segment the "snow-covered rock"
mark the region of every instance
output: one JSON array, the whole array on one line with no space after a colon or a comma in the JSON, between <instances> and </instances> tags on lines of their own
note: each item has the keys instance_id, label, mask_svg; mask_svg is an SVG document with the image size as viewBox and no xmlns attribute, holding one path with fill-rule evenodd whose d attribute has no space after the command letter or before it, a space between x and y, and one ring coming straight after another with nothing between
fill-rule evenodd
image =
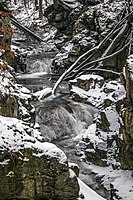
<instances>
[{"instance_id":1,"label":"snow-covered rock","mask_svg":"<svg viewBox=\"0 0 133 200\"><path fill-rule=\"evenodd\" d=\"M79 187L77 179L73 172L69 170L68 165L67 158L63 151L58 148L53 144L41 141L44 139L41 135L37 130L32 128L22 121L15 118L8 118L0 116L0 173L1 177L0 186L0 199L11 198L23 199L28 198L26 199L44 198L48 199L52 198L67 199L77 199L79 191Z\"/></svg>"},{"instance_id":2,"label":"snow-covered rock","mask_svg":"<svg viewBox=\"0 0 133 200\"><path fill-rule=\"evenodd\" d=\"M2 116L13 117L14 117L25 120L26 122L30 122L34 124L35 120L35 110L31 103L32 96L29 90L21 85L16 83L16 81L12 73L9 69L5 69L7 70L0 70L0 113ZM8 68L10 68L9 65Z\"/></svg>"},{"instance_id":3,"label":"snow-covered rock","mask_svg":"<svg viewBox=\"0 0 133 200\"><path fill-rule=\"evenodd\" d=\"M112 80L113 81L104 81L104 78L100 76L96 75L94 75L88 74L90 75L85 75L77 78L70 82L70 91L73 99L74 97L75 101L77 99L81 101L84 99L85 102L88 103L92 104L94 106L99 108L103 107L105 108L114 103L124 98L125 96L125 91L124 87L120 82Z\"/></svg>"},{"instance_id":4,"label":"snow-covered rock","mask_svg":"<svg viewBox=\"0 0 133 200\"><path fill-rule=\"evenodd\" d=\"M96 0L88 0L84 1L80 0L74 1L61 0L57 0L46 10L45 15L48 19L49 23L53 26L57 28L57 32L54 38L56 45L60 52L54 59L52 63L52 71L58 74L61 74L73 64L78 58L81 55L98 44L112 29L117 21L116 20L124 5L124 1L107 1L107 2ZM113 59L109 59L104 62L104 66L112 69L112 67L119 71L122 65L126 60L125 52L118 55L120 56ZM91 56L91 61L101 57L107 47L108 43L106 43L99 51L95 51L94 55Z\"/></svg>"}]
</instances>

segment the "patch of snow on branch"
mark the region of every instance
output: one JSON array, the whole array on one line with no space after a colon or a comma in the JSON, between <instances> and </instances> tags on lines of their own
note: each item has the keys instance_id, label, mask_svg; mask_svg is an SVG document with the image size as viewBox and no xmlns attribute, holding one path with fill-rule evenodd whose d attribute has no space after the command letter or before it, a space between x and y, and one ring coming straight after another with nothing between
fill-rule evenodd
<instances>
[{"instance_id":1,"label":"patch of snow on branch","mask_svg":"<svg viewBox=\"0 0 133 200\"><path fill-rule=\"evenodd\" d=\"M91 79L96 80L100 80L98 81L103 80L104 80L104 78L98 75L95 75L89 74L87 75L82 75L77 78L77 79L84 80L89 80Z\"/></svg>"},{"instance_id":2,"label":"patch of snow on branch","mask_svg":"<svg viewBox=\"0 0 133 200\"><path fill-rule=\"evenodd\" d=\"M40 100L46 97L51 94L52 88L48 87L49 88L46 88L37 92L34 93L34 96L38 98Z\"/></svg>"}]
</instances>

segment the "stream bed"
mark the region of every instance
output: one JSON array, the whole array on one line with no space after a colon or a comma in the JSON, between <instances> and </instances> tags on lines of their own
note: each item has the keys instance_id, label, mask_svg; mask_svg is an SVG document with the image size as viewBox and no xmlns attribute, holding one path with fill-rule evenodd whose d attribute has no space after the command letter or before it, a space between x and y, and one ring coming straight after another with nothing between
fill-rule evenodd
<instances>
[{"instance_id":1,"label":"stream bed","mask_svg":"<svg viewBox=\"0 0 133 200\"><path fill-rule=\"evenodd\" d=\"M80 155L76 150L79 143L82 139L83 134L91 124L95 121L95 117L97 117L98 109L87 104L82 103L73 101L70 96L69 91L69 87L66 82L62 82L58 89L56 96L54 98L51 96L41 100L40 102L36 100L32 102L36 110L36 121L40 127L40 131L43 136L45 141L51 142L55 144L64 151L67 156L70 163L76 163L79 167L80 171L79 178L100 195L108 200L120 199L125 200L132 200L132 196L133 192L132 187L132 172L119 169L113 169L111 166L107 167L100 167L86 161L84 154ZM38 59L29 57L29 66L30 64L29 70L31 74L27 73L17 75L17 81L29 89L33 93L49 87L52 88L55 82L58 77L51 76L49 68L51 64L52 58L48 58ZM126 186L122 187L124 182L126 182Z\"/></svg>"},{"instance_id":2,"label":"stream bed","mask_svg":"<svg viewBox=\"0 0 133 200\"><path fill-rule=\"evenodd\" d=\"M76 163L79 167L80 171L79 178L99 194L105 198L110 199L110 191L108 191L101 185L100 180L101 177L97 177L97 175L89 167L89 163L86 162L84 158L76 154L76 146L82 138L83 134L90 124L92 124L94 119L98 113L97 109L89 105L79 102L75 102L69 97L69 93L67 84L63 83L60 88L55 98L47 98L43 100L39 101L34 101L32 102L36 110L36 121L40 127L40 131L43 136L45 141L51 142L55 144L64 151L67 156L70 163ZM25 86L32 92L38 91L47 87L52 87L55 81L51 79L50 75L41 73L36 73L34 74L24 74L18 77L18 81Z\"/></svg>"}]
</instances>

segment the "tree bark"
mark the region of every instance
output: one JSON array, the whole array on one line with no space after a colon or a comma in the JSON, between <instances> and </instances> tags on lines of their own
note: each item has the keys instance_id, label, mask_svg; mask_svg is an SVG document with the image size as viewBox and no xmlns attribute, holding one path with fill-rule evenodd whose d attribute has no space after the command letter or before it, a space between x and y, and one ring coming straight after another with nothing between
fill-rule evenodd
<instances>
[{"instance_id":1,"label":"tree bark","mask_svg":"<svg viewBox=\"0 0 133 200\"><path fill-rule=\"evenodd\" d=\"M24 5L26 9L27 2L26 4L26 0L24 0Z\"/></svg>"}]
</instances>

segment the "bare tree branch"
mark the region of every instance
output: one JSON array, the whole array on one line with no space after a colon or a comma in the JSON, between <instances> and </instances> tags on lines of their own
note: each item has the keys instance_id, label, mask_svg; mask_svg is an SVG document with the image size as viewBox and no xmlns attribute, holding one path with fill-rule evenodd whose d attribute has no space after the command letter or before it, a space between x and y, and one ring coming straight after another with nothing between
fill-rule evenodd
<instances>
[{"instance_id":1,"label":"bare tree branch","mask_svg":"<svg viewBox=\"0 0 133 200\"><path fill-rule=\"evenodd\" d=\"M76 76L80 73L78 72L82 72L80 71L87 69L85 70L90 70L94 68L95 67L90 65L92 65L99 62L106 60L115 56L119 54L120 53L130 45L133 41L133 39L131 40L122 48L116 52L112 54L102 58L92 61L86 64L81 67L79 68L81 69L77 69L79 70L75 72L71 77L67 77L67 80L74 79L72 78L78 77ZM88 67L90 68L87 68Z\"/></svg>"},{"instance_id":2,"label":"bare tree branch","mask_svg":"<svg viewBox=\"0 0 133 200\"><path fill-rule=\"evenodd\" d=\"M113 53L114 49L115 49L117 44L121 39L124 35L126 32L127 34L128 28L129 30L130 24L129 23L125 23L124 27L123 27L119 33L114 39L108 47L102 56L103 57L104 57ZM100 61L99 66L102 64Z\"/></svg>"},{"instance_id":3,"label":"bare tree branch","mask_svg":"<svg viewBox=\"0 0 133 200\"><path fill-rule=\"evenodd\" d=\"M88 67L89 67L89 66L102 61L106 60L115 56L119 54L120 53L130 45L131 42L132 44L133 39L131 39L125 46L116 52L115 52L112 54L101 58L88 63L82 66L79 70L79 71L84 69ZM88 68L91 69L95 66L90 67L92 68Z\"/></svg>"},{"instance_id":4,"label":"bare tree branch","mask_svg":"<svg viewBox=\"0 0 133 200\"><path fill-rule=\"evenodd\" d=\"M119 29L119 26L123 24L129 17L131 17L133 12L132 12L130 13L121 20L113 29L103 40L103 41L99 43L100 44L95 47L94 47L83 54L75 61L76 62L72 64L70 68L65 71L60 77L55 84L52 90L52 95L54 95L55 94L57 89L59 85L68 74L73 71L79 62L80 61L84 58L91 54L101 48L101 47L111 36L118 27ZM123 51L129 44L128 45L124 45L126 46L124 47L118 51L108 56L92 61L86 64L82 65L82 62L80 65L81 67L78 66L78 70L75 72L73 76L70 77L75 77L79 72L79 71L84 69L84 68L92 65L98 62L100 62L107 59L112 57ZM125 24L122 32L125 31L126 26ZM87 61L83 61L84 64ZM87 59L88 61L88 58Z\"/></svg>"}]
</instances>

